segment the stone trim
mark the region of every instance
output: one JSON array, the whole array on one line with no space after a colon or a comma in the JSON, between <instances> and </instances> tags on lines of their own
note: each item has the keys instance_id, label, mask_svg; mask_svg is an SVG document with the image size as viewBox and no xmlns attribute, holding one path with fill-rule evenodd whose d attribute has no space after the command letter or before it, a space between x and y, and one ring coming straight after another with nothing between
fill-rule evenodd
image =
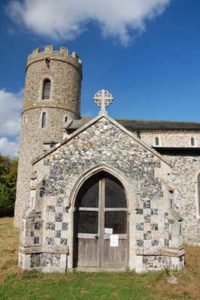
<instances>
[{"instance_id":1,"label":"stone trim","mask_svg":"<svg viewBox=\"0 0 200 300\"><path fill-rule=\"evenodd\" d=\"M61 107L59 107L59 105L54 106L50 106L47 104L46 106L46 104L43 106L38 106L38 102L37 105L37 107L33 107L26 109L22 111L21 115L22 117L24 113L30 110L39 109L37 108L43 109L43 108L47 109L45 108L55 109L55 108L57 109L64 110L68 112L74 113L74 111ZM42 103L42 100L39 100L41 101L37 101L40 103Z\"/></svg>"},{"instance_id":2,"label":"stone trim","mask_svg":"<svg viewBox=\"0 0 200 300\"><path fill-rule=\"evenodd\" d=\"M52 60L56 61L60 61L60 62L68 64L72 66L78 71L79 71L82 65L79 63L79 66L78 66L71 62L60 59L54 58L49 58ZM28 69L31 65L40 61L41 61L45 60L45 56L44 58L38 59L29 63L26 68L25 70L25 74L26 73ZM81 72L81 80L83 76Z\"/></svg>"}]
</instances>

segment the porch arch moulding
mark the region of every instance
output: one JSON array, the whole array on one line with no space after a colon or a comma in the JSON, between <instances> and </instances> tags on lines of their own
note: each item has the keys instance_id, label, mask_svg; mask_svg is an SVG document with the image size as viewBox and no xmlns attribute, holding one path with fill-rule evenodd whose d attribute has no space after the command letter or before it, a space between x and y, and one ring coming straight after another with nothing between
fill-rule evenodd
<instances>
[{"instance_id":1,"label":"porch arch moulding","mask_svg":"<svg viewBox=\"0 0 200 300\"><path fill-rule=\"evenodd\" d=\"M71 222L70 230L69 247L69 252L67 260L67 269L72 270L74 266L73 252L74 248L74 238L73 240L74 232L74 216L75 206L77 195L81 187L87 179L103 171L115 177L121 183L124 188L125 193L127 202L128 214L128 224L129 240L129 244L128 249L129 247L128 263L129 267L134 268L136 267L133 261L133 257L136 257L136 246L134 236L135 238L135 218L133 217L135 214L135 210L137 207L137 203L138 203L136 194L134 188L133 184L129 181L128 182L127 176L125 179L119 172L119 171L105 164L100 164L102 165L97 165L89 169L82 173L76 181L69 196L69 210Z\"/></svg>"},{"instance_id":2,"label":"porch arch moulding","mask_svg":"<svg viewBox=\"0 0 200 300\"><path fill-rule=\"evenodd\" d=\"M127 203L128 212L133 211L133 209L136 209L137 203L137 198L133 185L120 174L119 171L107 165L103 164L102 164L91 168L82 173L76 181L69 196L69 205L70 209L74 211L77 195L81 187L87 179L99 173L100 172L106 172L111 175L115 177L121 183L124 188L125 193L126 197Z\"/></svg>"}]
</instances>

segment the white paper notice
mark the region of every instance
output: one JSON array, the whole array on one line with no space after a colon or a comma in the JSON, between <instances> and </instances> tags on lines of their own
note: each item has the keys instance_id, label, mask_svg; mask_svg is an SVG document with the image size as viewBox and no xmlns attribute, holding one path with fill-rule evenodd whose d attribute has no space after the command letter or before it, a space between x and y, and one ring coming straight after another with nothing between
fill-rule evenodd
<instances>
[{"instance_id":1,"label":"white paper notice","mask_svg":"<svg viewBox=\"0 0 200 300\"><path fill-rule=\"evenodd\" d=\"M119 245L119 236L115 234L111 234L113 235L110 235L110 247L118 247Z\"/></svg>"},{"instance_id":2,"label":"white paper notice","mask_svg":"<svg viewBox=\"0 0 200 300\"><path fill-rule=\"evenodd\" d=\"M113 228L105 228L105 229L104 233L107 234L111 235L112 233L113 235Z\"/></svg>"}]
</instances>

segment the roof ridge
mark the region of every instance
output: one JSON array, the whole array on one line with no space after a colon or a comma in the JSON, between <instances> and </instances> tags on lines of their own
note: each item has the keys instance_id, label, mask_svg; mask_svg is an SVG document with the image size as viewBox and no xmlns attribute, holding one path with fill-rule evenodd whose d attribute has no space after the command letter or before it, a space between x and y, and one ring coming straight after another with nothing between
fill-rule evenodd
<instances>
[{"instance_id":1,"label":"roof ridge","mask_svg":"<svg viewBox=\"0 0 200 300\"><path fill-rule=\"evenodd\" d=\"M194 121L184 121L168 120L158 120L142 119L136 119L120 118L113 118L114 120L121 121L139 122L151 122L160 123L158 122L167 123L176 123L193 124L200 124L200 122ZM73 120L76 121L80 121L84 119L92 119L95 117L89 116L83 116L83 117L77 120Z\"/></svg>"}]
</instances>

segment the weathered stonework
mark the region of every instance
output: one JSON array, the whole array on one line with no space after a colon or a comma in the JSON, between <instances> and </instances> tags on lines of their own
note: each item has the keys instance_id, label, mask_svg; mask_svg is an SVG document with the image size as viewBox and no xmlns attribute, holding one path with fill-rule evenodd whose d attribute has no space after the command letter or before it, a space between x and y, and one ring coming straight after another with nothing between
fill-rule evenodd
<instances>
[{"instance_id":1,"label":"weathered stonework","mask_svg":"<svg viewBox=\"0 0 200 300\"><path fill-rule=\"evenodd\" d=\"M59 147L35 163L34 170L39 175L32 185L33 191L35 185L35 192L32 206L27 210L24 220L25 239L21 243L22 252L30 256L27 265L24 261L25 268L35 268L35 256L31 257L29 253L39 253L40 257L49 253L66 255L67 269L73 269L73 213L75 198L74 191L79 180L100 169L111 170L123 183L126 190L130 220L129 225L130 243L129 250L129 268L134 269L139 272L167 267L181 268L184 260L183 243L181 233L181 220L170 205L171 194L168 185L171 169L170 165L158 154L149 148L111 119L104 117L99 117L79 132L73 135ZM37 218L38 214L43 216L43 230L41 239L38 233L41 227ZM42 259L39 268L45 270ZM149 263L149 259L154 256L154 263ZM36 269L38 265L41 258L37 258ZM32 229L36 227L35 232L32 237ZM54 265L54 270L59 267Z\"/></svg>"},{"instance_id":2,"label":"weathered stonework","mask_svg":"<svg viewBox=\"0 0 200 300\"><path fill-rule=\"evenodd\" d=\"M183 219L183 237L186 243L194 245L200 245L200 225L199 202L199 197L197 177L200 171L200 158L193 156L186 156L188 157L178 156L172 157L167 156L167 159L171 161L173 168L172 180L177 189L174 199L174 203L177 208L177 210Z\"/></svg>"},{"instance_id":3,"label":"weathered stonework","mask_svg":"<svg viewBox=\"0 0 200 300\"><path fill-rule=\"evenodd\" d=\"M174 195L174 204L177 210L183 219L183 237L185 242L189 244L196 245L200 245L200 197L198 189L198 183L197 178L200 172L200 160L199 155L188 154L182 155L178 154L174 155L173 154L169 155L162 155L169 161L172 166L172 177L171 181L176 188ZM159 130L155 131L141 131L141 140L150 145L155 146L155 138L159 136L160 146L163 147L167 147L192 148L194 149L200 146L200 136L199 131L195 130L181 131L175 130L171 131L167 130ZM194 146L191 145L191 138L194 138Z\"/></svg>"}]
</instances>

